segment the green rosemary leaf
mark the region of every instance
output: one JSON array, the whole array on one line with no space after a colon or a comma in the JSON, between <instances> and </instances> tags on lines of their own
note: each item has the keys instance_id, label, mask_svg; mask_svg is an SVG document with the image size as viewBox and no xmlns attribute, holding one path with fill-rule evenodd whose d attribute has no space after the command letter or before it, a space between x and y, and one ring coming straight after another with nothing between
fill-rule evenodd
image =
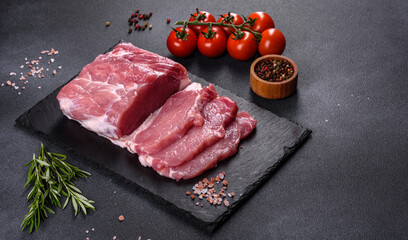
<instances>
[{"instance_id":1,"label":"green rosemary leaf","mask_svg":"<svg viewBox=\"0 0 408 240\"><path fill-rule=\"evenodd\" d=\"M65 209L69 202L70 197L67 197L64 204L62 208Z\"/></svg>"},{"instance_id":2,"label":"green rosemary leaf","mask_svg":"<svg viewBox=\"0 0 408 240\"><path fill-rule=\"evenodd\" d=\"M42 160L38 159L35 160L41 165L44 166L49 166L47 167L51 166L46 162Z\"/></svg>"},{"instance_id":3,"label":"green rosemary leaf","mask_svg":"<svg viewBox=\"0 0 408 240\"><path fill-rule=\"evenodd\" d=\"M82 193L80 189L76 188L73 184L68 184L69 187L75 191L79 193Z\"/></svg>"},{"instance_id":4,"label":"green rosemary leaf","mask_svg":"<svg viewBox=\"0 0 408 240\"><path fill-rule=\"evenodd\" d=\"M93 203L93 201L91 201L87 200L89 201L84 201L82 202L86 207L91 209L94 210L95 210L94 206L90 203Z\"/></svg>"},{"instance_id":5,"label":"green rosemary leaf","mask_svg":"<svg viewBox=\"0 0 408 240\"><path fill-rule=\"evenodd\" d=\"M68 194L63 190L61 190L62 195L66 196L67 198L68 196Z\"/></svg>"},{"instance_id":6,"label":"green rosemary leaf","mask_svg":"<svg viewBox=\"0 0 408 240\"><path fill-rule=\"evenodd\" d=\"M71 200L73 207L75 211L75 217L77 215L78 211L78 206L75 198L71 198Z\"/></svg>"},{"instance_id":7,"label":"green rosemary leaf","mask_svg":"<svg viewBox=\"0 0 408 240\"><path fill-rule=\"evenodd\" d=\"M29 193L27 197L27 201L31 199L31 197L32 199L34 195L36 190L34 190L38 188L36 187L35 185Z\"/></svg>"},{"instance_id":8,"label":"green rosemary leaf","mask_svg":"<svg viewBox=\"0 0 408 240\"><path fill-rule=\"evenodd\" d=\"M83 177L90 175L91 174L65 162L67 156L60 154L47 152L43 144L42 144L37 158L33 154L33 159L24 166L30 165L27 176L27 180L24 186L25 187L31 184L33 185L27 196L28 201L32 200L29 206L29 212L25 215L21 225L22 231L30 226L29 234L35 229L37 231L41 221L44 221L48 217L48 213L55 214L55 213L49 206L53 205L61 207L60 199L63 194L66 198L62 209L65 209L69 202L71 200L75 213L75 217L81 210L86 216L87 212L86 207L95 211L95 207L91 204L95 202L87 199L77 187L75 187L71 180L76 178L76 176Z\"/></svg>"},{"instance_id":9,"label":"green rosemary leaf","mask_svg":"<svg viewBox=\"0 0 408 240\"><path fill-rule=\"evenodd\" d=\"M55 153L48 153L51 155L59 161L64 161L66 159L66 155ZM56 158L59 157L61 158Z\"/></svg>"},{"instance_id":10,"label":"green rosemary leaf","mask_svg":"<svg viewBox=\"0 0 408 240\"><path fill-rule=\"evenodd\" d=\"M85 207L81 201L79 200L78 199L78 204L79 204L84 214L87 215L87 212Z\"/></svg>"}]
</instances>

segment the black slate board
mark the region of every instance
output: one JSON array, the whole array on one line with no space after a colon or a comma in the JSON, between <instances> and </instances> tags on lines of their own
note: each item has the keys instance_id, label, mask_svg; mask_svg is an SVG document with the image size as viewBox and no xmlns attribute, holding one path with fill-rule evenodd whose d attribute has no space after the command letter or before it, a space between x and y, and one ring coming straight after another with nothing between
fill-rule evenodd
<instances>
[{"instance_id":1,"label":"black slate board","mask_svg":"<svg viewBox=\"0 0 408 240\"><path fill-rule=\"evenodd\" d=\"M192 220L205 229L213 231L218 227L273 174L274 170L302 145L308 138L311 131L286 119L279 117L267 110L263 109L228 91L219 87L215 86L220 96L227 96L236 101L241 111L248 111L254 118L258 120L257 127L248 137L241 142L242 147L236 155L220 163L217 168L211 169L195 179L177 182L160 176L150 168L146 168L140 165L136 155L130 153L126 150L114 145L109 141L82 127L77 122L67 119L61 112L56 98L61 86L22 115L16 120L16 124L50 141L55 142L65 148L72 151L86 161L92 161L133 183L137 187L151 194L156 200ZM211 206L204 200L193 201L186 196L185 192L201 179L214 177L222 171L226 171L226 178L229 182L228 192L233 191L237 194L233 199L229 198L231 204L228 208L223 205L219 206ZM206 81L192 74L189 74L191 81L198 82L205 86L210 84ZM204 204L202 208L195 205L197 201Z\"/></svg>"}]
</instances>

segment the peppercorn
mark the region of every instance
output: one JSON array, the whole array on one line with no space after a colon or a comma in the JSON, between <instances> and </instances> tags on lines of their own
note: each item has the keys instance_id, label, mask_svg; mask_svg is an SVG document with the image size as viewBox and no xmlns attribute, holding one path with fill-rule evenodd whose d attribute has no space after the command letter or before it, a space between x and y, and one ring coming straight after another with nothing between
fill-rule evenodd
<instances>
[{"instance_id":1,"label":"peppercorn","mask_svg":"<svg viewBox=\"0 0 408 240\"><path fill-rule=\"evenodd\" d=\"M293 68L290 63L290 62L284 59L278 60L274 60L268 59L270 60L264 60L258 63L255 67L255 72L257 76L267 81L274 82L278 82L286 80L293 76Z\"/></svg>"},{"instance_id":2,"label":"peppercorn","mask_svg":"<svg viewBox=\"0 0 408 240\"><path fill-rule=\"evenodd\" d=\"M170 23L170 19L167 19L167 23Z\"/></svg>"},{"instance_id":3,"label":"peppercorn","mask_svg":"<svg viewBox=\"0 0 408 240\"><path fill-rule=\"evenodd\" d=\"M128 30L128 33L131 33L132 31L132 29L130 27Z\"/></svg>"},{"instance_id":4,"label":"peppercorn","mask_svg":"<svg viewBox=\"0 0 408 240\"><path fill-rule=\"evenodd\" d=\"M146 26L144 25L141 27L143 31L144 29L145 31Z\"/></svg>"},{"instance_id":5,"label":"peppercorn","mask_svg":"<svg viewBox=\"0 0 408 240\"><path fill-rule=\"evenodd\" d=\"M149 25L149 30L153 29L152 28L152 25Z\"/></svg>"},{"instance_id":6,"label":"peppercorn","mask_svg":"<svg viewBox=\"0 0 408 240\"><path fill-rule=\"evenodd\" d=\"M139 10L136 10L135 13L139 13Z\"/></svg>"},{"instance_id":7,"label":"peppercorn","mask_svg":"<svg viewBox=\"0 0 408 240\"><path fill-rule=\"evenodd\" d=\"M137 22L134 27L135 30L138 30L139 24Z\"/></svg>"},{"instance_id":8,"label":"peppercorn","mask_svg":"<svg viewBox=\"0 0 408 240\"><path fill-rule=\"evenodd\" d=\"M143 15L140 14L138 17L139 19L143 19Z\"/></svg>"},{"instance_id":9,"label":"peppercorn","mask_svg":"<svg viewBox=\"0 0 408 240\"><path fill-rule=\"evenodd\" d=\"M131 14L131 18L134 18L136 15L137 14L133 13Z\"/></svg>"},{"instance_id":10,"label":"peppercorn","mask_svg":"<svg viewBox=\"0 0 408 240\"><path fill-rule=\"evenodd\" d=\"M110 22L108 20L106 23L107 28L109 25L110 27Z\"/></svg>"}]
</instances>

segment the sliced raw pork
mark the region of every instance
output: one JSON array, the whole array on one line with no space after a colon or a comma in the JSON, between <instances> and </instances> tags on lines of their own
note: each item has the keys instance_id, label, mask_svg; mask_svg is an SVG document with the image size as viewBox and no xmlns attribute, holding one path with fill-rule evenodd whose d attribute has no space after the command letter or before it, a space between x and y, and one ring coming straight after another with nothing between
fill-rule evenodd
<instances>
[{"instance_id":1,"label":"sliced raw pork","mask_svg":"<svg viewBox=\"0 0 408 240\"><path fill-rule=\"evenodd\" d=\"M171 95L181 90L190 84L186 69L182 65L164 57L136 47L129 43L120 43L112 51L98 56L93 62L85 66L77 77L62 88L57 97L62 111L68 118L76 120L86 128L106 138L117 139L125 135L131 134L150 114L163 105Z\"/></svg>"},{"instance_id":2,"label":"sliced raw pork","mask_svg":"<svg viewBox=\"0 0 408 240\"><path fill-rule=\"evenodd\" d=\"M238 108L235 102L227 97L220 97L213 100L204 106L202 113L204 117L204 124L201 126L194 126L180 139L156 153L149 155L143 155L139 156L139 161L146 166L152 166L157 172L165 167L173 167L178 166L190 160L200 153L204 149L225 137L225 128L229 123L233 121L236 115Z\"/></svg>"},{"instance_id":3,"label":"sliced raw pork","mask_svg":"<svg viewBox=\"0 0 408 240\"><path fill-rule=\"evenodd\" d=\"M175 167L164 168L158 171L159 174L176 180L193 178L200 175L205 171L216 166L218 162L223 160L233 155L237 152L238 145L240 141L251 133L256 126L257 121L246 112L239 112L234 121L227 126L226 130L225 137L217 142L213 145L208 147L198 155L191 160L179 166Z\"/></svg>"},{"instance_id":4,"label":"sliced raw pork","mask_svg":"<svg viewBox=\"0 0 408 240\"><path fill-rule=\"evenodd\" d=\"M194 126L201 126L204 122L204 118L201 113L204 106L213 99L219 96L218 95L212 84L204 88L203 89L200 83L192 83L182 91L179 92L173 95L166 101L164 105L153 114L143 123L126 144L129 150L140 155L145 154L152 154L157 152L184 136L187 131Z\"/></svg>"}]
</instances>

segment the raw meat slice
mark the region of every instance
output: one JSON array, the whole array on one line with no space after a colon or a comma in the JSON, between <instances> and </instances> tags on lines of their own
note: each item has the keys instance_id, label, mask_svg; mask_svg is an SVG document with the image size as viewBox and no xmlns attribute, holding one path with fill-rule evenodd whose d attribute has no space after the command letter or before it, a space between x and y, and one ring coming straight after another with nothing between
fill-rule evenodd
<instances>
[{"instance_id":1,"label":"raw meat slice","mask_svg":"<svg viewBox=\"0 0 408 240\"><path fill-rule=\"evenodd\" d=\"M186 69L180 64L169 59L136 47L129 43L120 43L112 51L98 56L95 61L85 66L77 77L62 88L57 97L62 111L69 118L77 121L86 128L102 136L112 139L117 139L132 132L153 112L158 108L173 94L190 84Z\"/></svg>"},{"instance_id":2,"label":"raw meat slice","mask_svg":"<svg viewBox=\"0 0 408 240\"><path fill-rule=\"evenodd\" d=\"M238 145L240 141L251 133L256 126L257 121L246 112L239 112L234 121L227 126L226 130L225 137L217 142L213 145L208 147L197 156L181 165L176 167L164 168L158 171L159 174L166 177L172 178L178 181L181 179L189 179L200 175L206 170L216 166L218 162L223 160L233 155L237 152Z\"/></svg>"},{"instance_id":3,"label":"raw meat slice","mask_svg":"<svg viewBox=\"0 0 408 240\"><path fill-rule=\"evenodd\" d=\"M185 89L171 96L162 107L149 117L139 128L136 132L127 143L129 151L139 154L152 154L161 150L165 147L184 136L187 131L193 126L199 126L203 125L204 121L201 111L206 103L219 96L212 84L204 88L202 88L200 83L192 83Z\"/></svg>"},{"instance_id":4,"label":"raw meat slice","mask_svg":"<svg viewBox=\"0 0 408 240\"><path fill-rule=\"evenodd\" d=\"M159 152L149 155L143 155L139 156L139 160L143 165L151 166L157 171L165 167L173 167L178 166L192 159L204 149L218 141L220 139L224 137L225 133L225 126L234 120L238 109L236 103L232 100L226 97L220 97L213 100L204 106L202 113L204 117L204 124L201 126L197 126L193 127L179 140L166 147Z\"/></svg>"}]
</instances>

